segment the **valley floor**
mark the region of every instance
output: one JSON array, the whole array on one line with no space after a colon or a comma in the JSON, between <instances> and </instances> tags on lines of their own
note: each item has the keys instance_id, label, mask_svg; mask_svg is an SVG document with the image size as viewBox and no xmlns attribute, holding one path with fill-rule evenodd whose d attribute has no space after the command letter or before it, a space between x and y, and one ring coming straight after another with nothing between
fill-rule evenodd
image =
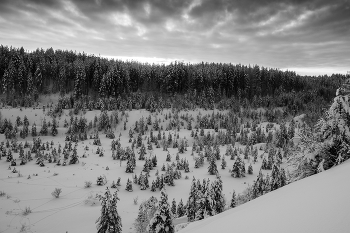
<instances>
[{"instance_id":1,"label":"valley floor","mask_svg":"<svg viewBox=\"0 0 350 233\"><path fill-rule=\"evenodd\" d=\"M0 233L25 232L51 233L74 232L96 233L95 221L99 217L101 206L95 196L104 192L106 187L111 185L112 181L117 181L118 177L122 178L119 194L118 211L122 218L123 232L134 232L133 224L138 212L139 204L153 195L159 199L159 191L152 192L148 189L143 191L139 189L138 185L133 184L134 192L125 191L126 181L135 174L139 175L145 162L136 160L137 165L133 174L125 172L126 166L126 161L113 160L111 154L111 140L100 134L104 157L99 157L95 152L98 147L92 145L92 138L78 143L79 164L63 166L58 166L54 163L45 163L45 167L39 167L34 160L23 166L15 166L22 176L7 169L10 164L4 156L0 162L0 190L5 193L0 199ZM194 160L191 154L192 139L188 130L182 128L179 133L180 138L186 137L189 142L189 146L184 154L180 154L180 159L185 158L189 161L190 173L182 173L182 178L175 181L175 187L166 186L170 203L174 197L177 203L182 199L185 205L189 194L192 178L214 180L215 176L209 175L207 171L208 165L207 161L200 169L194 169ZM223 191L228 204L234 189L237 194L241 192L255 180L261 165L260 155L265 152L258 150L259 156L258 163L252 164L254 173L243 178L234 178L230 176L229 170L234 162L227 157L227 167L224 171L220 167L220 159L217 163L219 172L223 181ZM42 109L10 109L1 109L2 117L14 121L17 116L23 117L27 116L31 125L35 121L39 132L43 118L52 119L44 114ZM132 110L128 115L127 130L123 130L123 123L119 124L115 130L116 140L119 136L122 147L130 146L128 135L129 128L142 116L147 117L150 113L144 110ZM64 119L69 120L68 110L64 110L64 114L59 120L59 133L56 137L48 136L40 137L43 141L54 142L54 148L60 144L64 146L66 128L62 127ZM154 146L153 151L147 151L148 154L157 155L158 166L150 172L149 182L155 179L155 173L158 169L160 174L165 173L160 169L166 158L166 152ZM106 186L96 186L97 176L105 175L108 181ZM89 111L84 115L88 121L99 115L99 111ZM62 188L61 198L54 198L50 193L56 188ZM161 124L165 126L164 115L171 110L165 110L161 113L158 113L157 118L161 120ZM174 162L177 149L168 148ZM32 143L32 137L30 136L25 139L18 138L18 143L27 141ZM84 181L92 181L92 188L84 188ZM31 208L31 214L22 214L26 207ZM225 153L226 146L220 146L221 156ZM18 154L14 153L14 157L19 165ZM211 113L211 111L200 110L203 114ZM0 141L7 141L1 133ZM84 150L85 145L89 145L89 151ZM134 199L138 199L138 205L134 204ZM236 147L245 148L237 143ZM152 118L156 117L156 113L152 113ZM86 152L86 158L80 158ZM198 114L195 111L189 114ZM256 145L259 150L261 145ZM166 131L166 136L170 132ZM108 165L109 170L105 170ZM31 179L27 179L30 174Z\"/></svg>"}]
</instances>

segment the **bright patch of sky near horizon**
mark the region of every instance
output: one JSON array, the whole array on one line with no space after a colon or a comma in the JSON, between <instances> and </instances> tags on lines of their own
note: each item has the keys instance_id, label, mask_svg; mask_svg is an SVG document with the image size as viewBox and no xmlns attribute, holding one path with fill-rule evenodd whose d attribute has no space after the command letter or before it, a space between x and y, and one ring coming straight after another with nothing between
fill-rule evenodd
<instances>
[{"instance_id":1,"label":"bright patch of sky near horizon","mask_svg":"<svg viewBox=\"0 0 350 233\"><path fill-rule=\"evenodd\" d=\"M152 63L168 63L175 60L187 62L215 62L238 63L293 70L300 74L317 75L321 74L344 73L350 69L350 25L350 0L327 1L323 0L302 1L292 0L253 0L248 2L243 0L132 0L61 0L1 0L0 5L0 44L28 49L45 48L64 49L126 60L130 59Z\"/></svg>"}]
</instances>

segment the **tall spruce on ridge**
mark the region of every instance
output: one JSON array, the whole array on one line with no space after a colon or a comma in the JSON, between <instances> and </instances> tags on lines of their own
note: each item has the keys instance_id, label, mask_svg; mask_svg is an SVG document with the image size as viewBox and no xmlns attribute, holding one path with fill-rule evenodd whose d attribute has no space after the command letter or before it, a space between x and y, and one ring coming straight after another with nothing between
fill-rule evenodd
<instances>
[{"instance_id":1,"label":"tall spruce on ridge","mask_svg":"<svg viewBox=\"0 0 350 233\"><path fill-rule=\"evenodd\" d=\"M208 173L211 175L216 175L218 172L216 163L216 159L213 153L210 153L209 156L209 162Z\"/></svg>"},{"instance_id":2,"label":"tall spruce on ridge","mask_svg":"<svg viewBox=\"0 0 350 233\"><path fill-rule=\"evenodd\" d=\"M214 206L213 193L213 189L210 188L210 182L208 178L207 183L204 179L203 181L202 189L198 189L196 193L197 195L197 204L195 220L200 220L205 218L209 216L213 216L215 213Z\"/></svg>"},{"instance_id":3,"label":"tall spruce on ridge","mask_svg":"<svg viewBox=\"0 0 350 233\"><path fill-rule=\"evenodd\" d=\"M218 179L214 181L211 185L211 192L213 203L213 208L216 214L223 212L225 207L225 201L223 191L223 183L220 177L218 177Z\"/></svg>"},{"instance_id":4,"label":"tall spruce on ridge","mask_svg":"<svg viewBox=\"0 0 350 233\"><path fill-rule=\"evenodd\" d=\"M184 208L183 202L181 198L179 204L178 202L177 211L177 217L181 217L185 215L186 210Z\"/></svg>"},{"instance_id":5,"label":"tall spruce on ridge","mask_svg":"<svg viewBox=\"0 0 350 233\"><path fill-rule=\"evenodd\" d=\"M237 206L236 197L235 190L233 190L232 197L231 199L230 208L235 208Z\"/></svg>"},{"instance_id":6,"label":"tall spruce on ridge","mask_svg":"<svg viewBox=\"0 0 350 233\"><path fill-rule=\"evenodd\" d=\"M101 202L101 215L96 221L98 233L121 233L122 231L122 222L117 210L117 203L120 199L118 197L117 192L116 190L112 196L107 186L104 196L100 195L99 199Z\"/></svg>"},{"instance_id":7,"label":"tall spruce on ridge","mask_svg":"<svg viewBox=\"0 0 350 233\"><path fill-rule=\"evenodd\" d=\"M173 199L171 208L171 212L173 216L173 218L176 218L177 216L177 207L176 202L174 197Z\"/></svg>"},{"instance_id":8,"label":"tall spruce on ridge","mask_svg":"<svg viewBox=\"0 0 350 233\"><path fill-rule=\"evenodd\" d=\"M171 233L175 232L174 226L172 220L172 216L170 206L168 200L168 196L164 187L161 191L161 195L159 203L158 208L150 222L147 228L147 230L155 233Z\"/></svg>"},{"instance_id":9,"label":"tall spruce on ridge","mask_svg":"<svg viewBox=\"0 0 350 233\"><path fill-rule=\"evenodd\" d=\"M189 222L190 222L194 221L196 216L197 203L197 196L196 192L197 190L197 186L195 177L194 176L192 182L190 192L186 206L187 208L186 207L187 218Z\"/></svg>"}]
</instances>

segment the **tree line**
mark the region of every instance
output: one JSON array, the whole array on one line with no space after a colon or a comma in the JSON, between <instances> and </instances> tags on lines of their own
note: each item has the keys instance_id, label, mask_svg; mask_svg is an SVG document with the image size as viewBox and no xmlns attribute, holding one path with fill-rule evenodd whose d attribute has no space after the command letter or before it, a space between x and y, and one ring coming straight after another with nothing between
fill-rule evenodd
<instances>
[{"instance_id":1,"label":"tree line","mask_svg":"<svg viewBox=\"0 0 350 233\"><path fill-rule=\"evenodd\" d=\"M179 95L198 105L203 101L207 101L209 109L224 99L232 99L242 104L248 104L256 107L287 106L291 113L323 107L333 99L335 91L345 79L345 75L334 74L330 76L301 76L292 71L283 71L273 68L261 67L257 65L249 66L227 63L200 63L194 64L179 62L175 62L168 65L143 63L132 61L111 60L98 56L64 50L44 49L37 49L33 51L26 51L23 47L16 48L0 45L0 70L1 92L5 95L7 100L30 98L35 101L39 94L59 93L63 94L72 93L73 99L77 100L84 96L90 96L94 99L99 98L127 98L134 93L151 93L156 100L161 96L165 99ZM311 106L307 103L315 103Z\"/></svg>"}]
</instances>

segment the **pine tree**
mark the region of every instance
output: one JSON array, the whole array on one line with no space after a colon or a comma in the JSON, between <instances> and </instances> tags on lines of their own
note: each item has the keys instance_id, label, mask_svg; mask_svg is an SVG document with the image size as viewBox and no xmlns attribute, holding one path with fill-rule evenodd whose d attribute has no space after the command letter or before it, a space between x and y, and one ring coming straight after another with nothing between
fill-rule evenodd
<instances>
[{"instance_id":1,"label":"pine tree","mask_svg":"<svg viewBox=\"0 0 350 233\"><path fill-rule=\"evenodd\" d=\"M27 116L26 115L24 116L23 125L28 127L29 126L29 122Z\"/></svg>"},{"instance_id":2,"label":"pine tree","mask_svg":"<svg viewBox=\"0 0 350 233\"><path fill-rule=\"evenodd\" d=\"M167 162L171 162L171 156L169 152L167 154L166 160Z\"/></svg>"},{"instance_id":3,"label":"pine tree","mask_svg":"<svg viewBox=\"0 0 350 233\"><path fill-rule=\"evenodd\" d=\"M261 170L260 170L257 178L252 187L252 195L253 199L254 199L264 194L265 188L264 182L264 178Z\"/></svg>"},{"instance_id":4,"label":"pine tree","mask_svg":"<svg viewBox=\"0 0 350 233\"><path fill-rule=\"evenodd\" d=\"M285 171L282 167L280 170L280 187L282 187L286 185L287 185L287 178L285 172Z\"/></svg>"},{"instance_id":5,"label":"pine tree","mask_svg":"<svg viewBox=\"0 0 350 233\"><path fill-rule=\"evenodd\" d=\"M146 173L150 171L149 167L150 169L150 165L151 161L150 160L146 158L143 168L142 172L143 171L146 172Z\"/></svg>"},{"instance_id":6,"label":"pine tree","mask_svg":"<svg viewBox=\"0 0 350 233\"><path fill-rule=\"evenodd\" d=\"M253 174L253 168L251 164L248 166L248 174Z\"/></svg>"},{"instance_id":7,"label":"pine tree","mask_svg":"<svg viewBox=\"0 0 350 233\"><path fill-rule=\"evenodd\" d=\"M133 173L134 171L136 162L134 156L129 156L127 163L126 169L126 173Z\"/></svg>"},{"instance_id":8,"label":"pine tree","mask_svg":"<svg viewBox=\"0 0 350 233\"><path fill-rule=\"evenodd\" d=\"M213 154L212 153L209 157L210 162L209 160L208 174L209 173L211 175L216 175L218 172L216 163L216 159L215 159Z\"/></svg>"},{"instance_id":9,"label":"pine tree","mask_svg":"<svg viewBox=\"0 0 350 233\"><path fill-rule=\"evenodd\" d=\"M46 121L46 119L44 118L42 126L40 132L41 135L47 136L48 132L48 127Z\"/></svg>"},{"instance_id":10,"label":"pine tree","mask_svg":"<svg viewBox=\"0 0 350 233\"><path fill-rule=\"evenodd\" d=\"M52 125L51 132L52 136L56 136L58 132L57 127L57 122L55 118L53 118L52 121Z\"/></svg>"},{"instance_id":11,"label":"pine tree","mask_svg":"<svg viewBox=\"0 0 350 233\"><path fill-rule=\"evenodd\" d=\"M84 62L80 60L77 60L77 64L75 77L74 82L74 97L75 99L79 99L83 93L82 87L84 87L85 80L86 78L86 74L84 64Z\"/></svg>"},{"instance_id":12,"label":"pine tree","mask_svg":"<svg viewBox=\"0 0 350 233\"><path fill-rule=\"evenodd\" d=\"M221 179L220 177L216 180L215 180L211 186L211 192L213 204L213 209L216 214L223 212L225 207L225 201L223 191L223 184Z\"/></svg>"},{"instance_id":13,"label":"pine tree","mask_svg":"<svg viewBox=\"0 0 350 233\"><path fill-rule=\"evenodd\" d=\"M177 212L176 209L177 211L177 207L175 199L175 197L172 202L171 211L173 218L176 218L177 216Z\"/></svg>"},{"instance_id":14,"label":"pine tree","mask_svg":"<svg viewBox=\"0 0 350 233\"><path fill-rule=\"evenodd\" d=\"M237 158L233 165L233 167L231 171L231 176L237 178L245 177L245 166L243 160L239 157L241 156L237 156Z\"/></svg>"},{"instance_id":15,"label":"pine tree","mask_svg":"<svg viewBox=\"0 0 350 233\"><path fill-rule=\"evenodd\" d=\"M189 196L188 199L186 207L187 205L186 213L187 211L187 218L189 222L190 222L194 221L196 217L197 205L197 196L196 191L197 193L197 188L196 179L193 177L192 183Z\"/></svg>"},{"instance_id":16,"label":"pine tree","mask_svg":"<svg viewBox=\"0 0 350 233\"><path fill-rule=\"evenodd\" d=\"M225 156L222 156L221 168L224 169L226 168L227 164L226 159L225 161Z\"/></svg>"},{"instance_id":17,"label":"pine tree","mask_svg":"<svg viewBox=\"0 0 350 233\"><path fill-rule=\"evenodd\" d=\"M234 189L233 191L230 205L230 208L235 208L237 204L236 201L236 195Z\"/></svg>"},{"instance_id":18,"label":"pine tree","mask_svg":"<svg viewBox=\"0 0 350 233\"><path fill-rule=\"evenodd\" d=\"M146 181L145 183L146 176L141 173L139 177L139 181L138 182L140 186L141 191L142 190L146 190L147 186L146 185Z\"/></svg>"},{"instance_id":19,"label":"pine tree","mask_svg":"<svg viewBox=\"0 0 350 233\"><path fill-rule=\"evenodd\" d=\"M158 208L150 222L147 228L148 231L151 231L157 233L163 233L167 232L172 233L175 231L174 226L172 220L170 206L168 202L168 197L164 188L161 191L161 198L159 202Z\"/></svg>"},{"instance_id":20,"label":"pine tree","mask_svg":"<svg viewBox=\"0 0 350 233\"><path fill-rule=\"evenodd\" d=\"M129 178L128 178L126 186L126 191L132 192L133 190L132 183Z\"/></svg>"},{"instance_id":21,"label":"pine tree","mask_svg":"<svg viewBox=\"0 0 350 233\"><path fill-rule=\"evenodd\" d=\"M154 157L153 155L152 162L152 166L155 167L157 166L157 159L156 154Z\"/></svg>"},{"instance_id":22,"label":"pine tree","mask_svg":"<svg viewBox=\"0 0 350 233\"><path fill-rule=\"evenodd\" d=\"M151 185L151 189L149 189L153 192L155 192L157 187L156 184L157 183L153 180Z\"/></svg>"},{"instance_id":23,"label":"pine tree","mask_svg":"<svg viewBox=\"0 0 350 233\"><path fill-rule=\"evenodd\" d=\"M215 214L213 196L212 190L209 186L209 178L208 181L203 180L203 183L202 188L197 190L197 206L195 219L198 220L204 219L208 216L212 216Z\"/></svg>"},{"instance_id":24,"label":"pine tree","mask_svg":"<svg viewBox=\"0 0 350 233\"><path fill-rule=\"evenodd\" d=\"M104 196L100 195L99 198L102 207L101 210L101 215L96 221L98 233L121 233L122 231L122 222L117 210L117 202L120 200L117 195L117 191L116 190L112 196L107 186Z\"/></svg>"},{"instance_id":25,"label":"pine tree","mask_svg":"<svg viewBox=\"0 0 350 233\"><path fill-rule=\"evenodd\" d=\"M270 189L272 191L278 189L280 186L280 171L278 166L276 165L278 164L274 164L272 168L271 176Z\"/></svg>"},{"instance_id":26,"label":"pine tree","mask_svg":"<svg viewBox=\"0 0 350 233\"><path fill-rule=\"evenodd\" d=\"M181 199L179 203L178 202L177 211L177 217L179 218L184 216L185 215L185 211L182 199Z\"/></svg>"},{"instance_id":27,"label":"pine tree","mask_svg":"<svg viewBox=\"0 0 350 233\"><path fill-rule=\"evenodd\" d=\"M37 135L37 133L35 121L32 126L31 133L32 137L36 137Z\"/></svg>"},{"instance_id":28,"label":"pine tree","mask_svg":"<svg viewBox=\"0 0 350 233\"><path fill-rule=\"evenodd\" d=\"M139 157L138 160L145 160L145 155L147 154L146 149L143 143L142 142L141 147L138 153L139 153Z\"/></svg>"}]
</instances>

